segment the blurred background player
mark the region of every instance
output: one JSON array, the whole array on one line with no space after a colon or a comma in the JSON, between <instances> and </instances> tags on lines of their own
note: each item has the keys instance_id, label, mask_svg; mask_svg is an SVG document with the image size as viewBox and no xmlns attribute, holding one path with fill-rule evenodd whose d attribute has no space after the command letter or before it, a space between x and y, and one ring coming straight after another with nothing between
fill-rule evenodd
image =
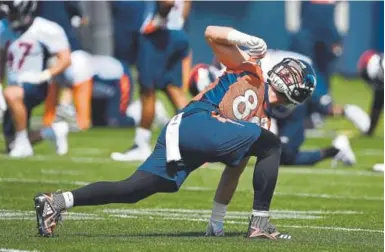
<instances>
[{"instance_id":1,"label":"blurred background player","mask_svg":"<svg viewBox=\"0 0 385 252\"><path fill-rule=\"evenodd\" d=\"M28 134L29 124L32 109L44 101L47 95L48 80L63 72L70 64L70 47L66 36L62 28L55 23L39 17L35 17L35 13L37 5L37 1L11 1L1 3L1 9L6 12L7 18L0 23L0 49L1 47L0 67L2 75L0 79L4 79L5 67L5 63L7 66L7 77L8 85L4 91L4 96L9 109L5 112L3 123L3 131L5 136L7 148L11 157L16 157L20 158L33 155L33 151ZM66 154L68 150L67 138L68 126L66 123L62 122L37 131L31 131L29 135L33 142L45 139L54 141L58 155ZM56 64L46 69L46 59L47 54L51 55L57 58Z\"/></svg>"},{"instance_id":2,"label":"blurred background player","mask_svg":"<svg viewBox=\"0 0 385 252\"><path fill-rule=\"evenodd\" d=\"M375 130L377 126L379 119L384 107L384 63L383 54L377 52L373 50L368 50L363 53L360 58L358 62L358 70L363 80L367 82L373 90L373 97L370 115L371 121L370 126L367 132L364 133L369 136L373 136ZM384 172L384 164L376 164L372 167L374 171Z\"/></svg>"},{"instance_id":3,"label":"blurred background player","mask_svg":"<svg viewBox=\"0 0 385 252\"><path fill-rule=\"evenodd\" d=\"M79 5L79 1L37 1L38 5L37 4L36 15L56 23L61 26L64 30L66 34L69 41L70 45L72 51L79 50L81 47L80 43L75 33L74 26L78 26L87 24L87 18L83 14L81 9Z\"/></svg>"},{"instance_id":4,"label":"blurred background player","mask_svg":"<svg viewBox=\"0 0 385 252\"><path fill-rule=\"evenodd\" d=\"M127 66L131 66L137 63L139 44L140 29L143 23L146 14L148 2L146 1L108 1L111 11L112 24L113 36L114 36L113 43L113 56L122 62Z\"/></svg>"},{"instance_id":5,"label":"blurred background player","mask_svg":"<svg viewBox=\"0 0 385 252\"><path fill-rule=\"evenodd\" d=\"M85 130L92 126L121 127L133 127L139 123L140 119L141 106L139 101L132 102L133 86L131 74L128 68L120 61L110 56L92 55L84 51L78 50L71 53L72 64L65 72L54 79L50 89L52 93L46 103L44 122L45 125L50 125L58 118L62 118L72 123L76 116L76 121L73 129ZM59 90L64 87L70 89L73 95L75 108L74 113L66 113L69 111L58 111L58 101L60 105ZM166 111L161 102L157 100L156 113L156 120L164 125L168 120L168 116ZM67 97L65 102L68 102Z\"/></svg>"},{"instance_id":6,"label":"blurred background player","mask_svg":"<svg viewBox=\"0 0 385 252\"><path fill-rule=\"evenodd\" d=\"M80 50L81 44L76 33L76 29L74 29L88 24L88 18L84 15L79 1L38 1L37 11L36 12L37 16L42 17L58 24L63 28L66 34L69 41L70 45L72 51ZM61 95L62 97L60 106L57 108L58 114L68 114L72 113L74 116L74 109L72 105L72 100L71 91L66 88L61 88Z\"/></svg>"},{"instance_id":7,"label":"blurred background player","mask_svg":"<svg viewBox=\"0 0 385 252\"><path fill-rule=\"evenodd\" d=\"M140 96L142 107L142 113L140 125L136 130L134 144L128 151L121 153L115 152L110 155L112 159L118 161L144 161L151 153L151 128L155 114L156 90L162 90L166 92L176 110L183 108L188 102L185 92L183 91L182 64L183 59L189 55L189 45L187 35L183 29L184 23L188 16L191 3L190 1L158 1L156 2L147 2L147 6L150 10L141 28L141 34L139 40L139 46L137 67L139 72L140 92Z\"/></svg>"},{"instance_id":8,"label":"blurred background player","mask_svg":"<svg viewBox=\"0 0 385 252\"><path fill-rule=\"evenodd\" d=\"M325 93L327 93L330 88L330 79L334 69L334 64L337 58L341 56L343 51L342 41L342 37L338 30L334 20L337 5L341 4L340 1L328 0L312 0L310 1L302 1L298 2L299 6L300 29L293 37L289 50L300 53L307 56L312 59L314 68L316 69L318 78L323 81L322 88L318 87L319 91L326 89ZM308 127L317 127L318 124L322 125L322 113L319 113L316 108L311 107L313 103L309 103L309 119L307 122ZM340 114L341 110L335 112Z\"/></svg>"},{"instance_id":9,"label":"blurred background player","mask_svg":"<svg viewBox=\"0 0 385 252\"><path fill-rule=\"evenodd\" d=\"M373 99L371 108L370 117L371 121L369 129L364 133L372 137L377 126L380 116L381 112L383 111L384 103L384 63L383 54L377 52L373 50L368 50L363 53L360 58L358 62L358 70L363 80L367 82L373 90Z\"/></svg>"}]
</instances>

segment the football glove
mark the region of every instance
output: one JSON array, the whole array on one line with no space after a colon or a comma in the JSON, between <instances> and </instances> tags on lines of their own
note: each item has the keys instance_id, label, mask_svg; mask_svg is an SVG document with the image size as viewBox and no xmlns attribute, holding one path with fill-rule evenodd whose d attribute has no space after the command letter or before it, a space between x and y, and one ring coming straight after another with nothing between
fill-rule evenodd
<instances>
[{"instance_id":1,"label":"football glove","mask_svg":"<svg viewBox=\"0 0 385 252\"><path fill-rule=\"evenodd\" d=\"M29 71L28 71L21 73L18 77L18 83L24 83L37 84L41 84L50 80L51 80L52 76L52 75L49 70L45 70L41 72Z\"/></svg>"}]
</instances>

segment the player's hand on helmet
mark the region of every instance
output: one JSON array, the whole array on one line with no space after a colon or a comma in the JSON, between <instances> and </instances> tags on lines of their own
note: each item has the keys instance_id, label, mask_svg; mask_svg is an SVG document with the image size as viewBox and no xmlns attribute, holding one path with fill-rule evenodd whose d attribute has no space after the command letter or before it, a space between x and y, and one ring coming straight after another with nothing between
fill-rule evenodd
<instances>
[{"instance_id":1,"label":"player's hand on helmet","mask_svg":"<svg viewBox=\"0 0 385 252\"><path fill-rule=\"evenodd\" d=\"M45 70L41 72L32 71L28 71L21 73L18 77L18 83L24 83L37 84L41 84L50 80L52 77L51 72L50 74L49 70Z\"/></svg>"},{"instance_id":2,"label":"player's hand on helmet","mask_svg":"<svg viewBox=\"0 0 385 252\"><path fill-rule=\"evenodd\" d=\"M253 59L260 59L264 57L266 53L267 49L267 45L263 39L257 37L251 36L247 44L248 49L249 48L248 52L249 56Z\"/></svg>"}]
</instances>

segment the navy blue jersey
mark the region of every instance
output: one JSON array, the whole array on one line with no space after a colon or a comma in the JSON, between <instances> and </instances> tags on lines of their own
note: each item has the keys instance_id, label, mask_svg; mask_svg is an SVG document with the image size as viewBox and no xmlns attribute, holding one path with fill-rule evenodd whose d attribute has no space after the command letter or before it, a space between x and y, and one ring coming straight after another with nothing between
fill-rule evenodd
<instances>
[{"instance_id":1,"label":"navy blue jersey","mask_svg":"<svg viewBox=\"0 0 385 252\"><path fill-rule=\"evenodd\" d=\"M147 8L149 4L145 1L111 1L110 3L114 25L117 26L126 31L139 31L144 21L146 13Z\"/></svg>"},{"instance_id":2,"label":"navy blue jersey","mask_svg":"<svg viewBox=\"0 0 385 252\"><path fill-rule=\"evenodd\" d=\"M341 38L337 30L337 28L334 22L334 14L336 5L335 1L319 0L315 0L311 1L301 1L301 24L302 28L311 31L316 38L317 39L322 41L329 40L328 43L334 43L339 42Z\"/></svg>"}]
</instances>

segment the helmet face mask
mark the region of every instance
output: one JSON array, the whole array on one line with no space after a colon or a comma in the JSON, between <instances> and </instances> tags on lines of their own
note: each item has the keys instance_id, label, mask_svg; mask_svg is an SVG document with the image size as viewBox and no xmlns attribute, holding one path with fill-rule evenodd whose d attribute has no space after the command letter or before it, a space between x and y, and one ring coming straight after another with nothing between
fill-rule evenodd
<instances>
[{"instance_id":1,"label":"helmet face mask","mask_svg":"<svg viewBox=\"0 0 385 252\"><path fill-rule=\"evenodd\" d=\"M278 93L284 94L289 101L294 104L300 104L305 102L312 94L315 88L316 84L316 79L314 71L310 65L302 60L298 60L290 58L285 58L279 63L274 66L268 73L268 84Z\"/></svg>"},{"instance_id":2,"label":"helmet face mask","mask_svg":"<svg viewBox=\"0 0 385 252\"><path fill-rule=\"evenodd\" d=\"M277 101L272 103L269 101L269 97L267 97L267 106L266 108L268 113L272 116L276 118L284 118L286 117L293 112L296 106L297 105L290 100L288 98L284 93L279 91L275 89L274 84L273 86L271 82L268 78L267 83L274 92L276 97L277 97ZM269 92L268 90L267 93Z\"/></svg>"}]
</instances>

